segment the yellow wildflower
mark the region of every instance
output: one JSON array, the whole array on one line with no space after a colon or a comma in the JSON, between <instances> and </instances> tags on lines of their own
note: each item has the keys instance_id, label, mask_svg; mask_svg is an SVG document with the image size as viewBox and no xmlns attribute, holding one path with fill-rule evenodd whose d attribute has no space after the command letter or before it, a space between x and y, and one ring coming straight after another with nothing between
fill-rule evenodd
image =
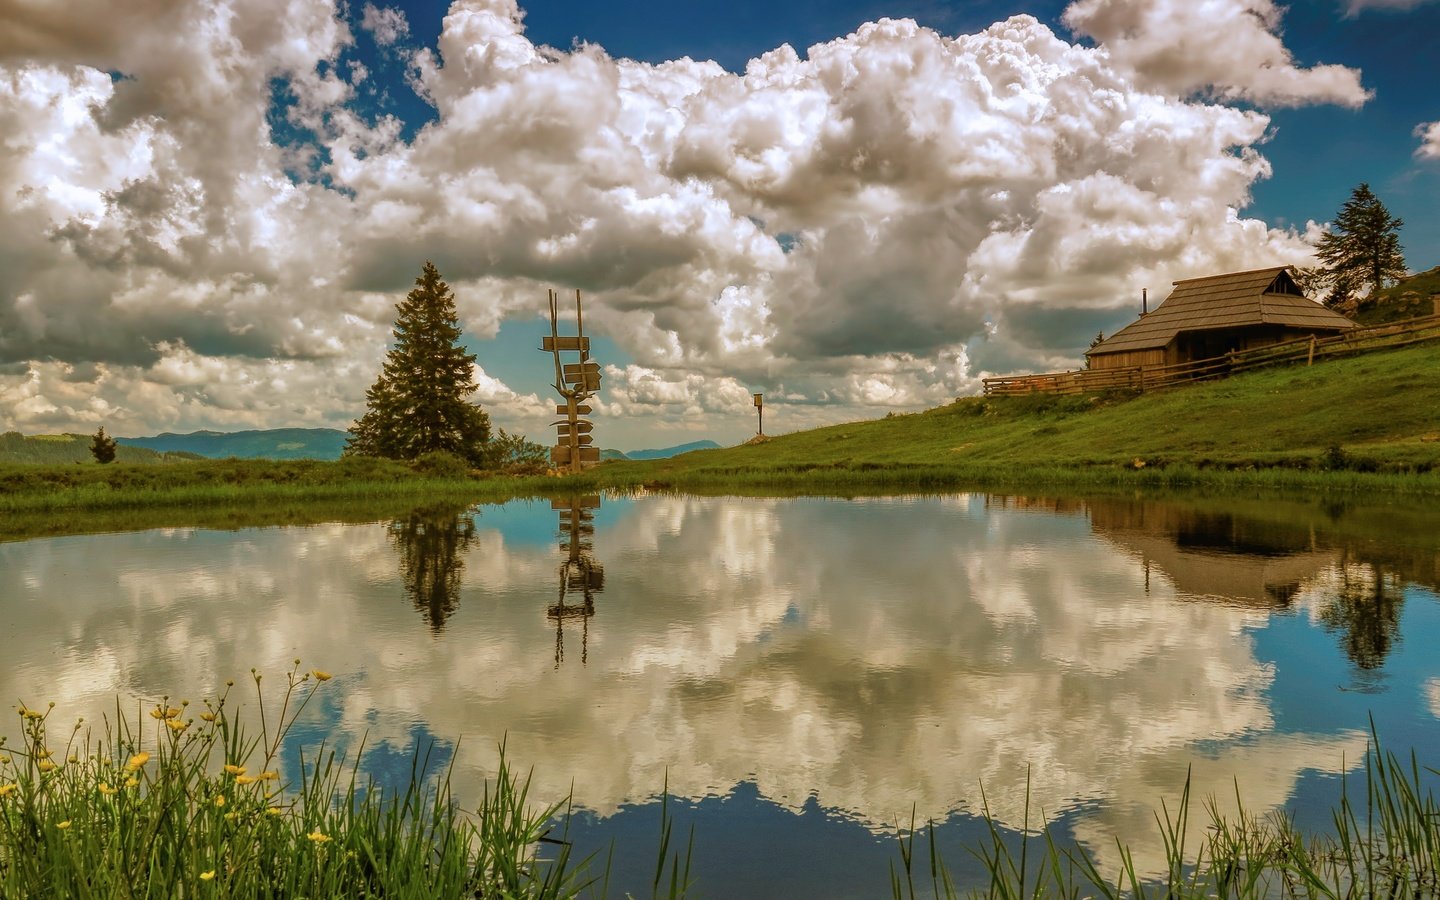
<instances>
[{"instance_id":1,"label":"yellow wildflower","mask_svg":"<svg viewBox=\"0 0 1440 900\"><path fill-rule=\"evenodd\" d=\"M286 810L282 807L276 806L272 806L267 808L267 812L272 815L282 815Z\"/></svg>"},{"instance_id":2,"label":"yellow wildflower","mask_svg":"<svg viewBox=\"0 0 1440 900\"><path fill-rule=\"evenodd\" d=\"M208 711L200 714L200 718L204 721L209 722L215 721L216 717L215 713Z\"/></svg>"},{"instance_id":3,"label":"yellow wildflower","mask_svg":"<svg viewBox=\"0 0 1440 900\"><path fill-rule=\"evenodd\" d=\"M317 828L316 830L306 835L309 840L317 844L323 844L333 840L329 836L324 834Z\"/></svg>"},{"instance_id":4,"label":"yellow wildflower","mask_svg":"<svg viewBox=\"0 0 1440 900\"><path fill-rule=\"evenodd\" d=\"M258 779L256 777L245 775L238 775L235 780L237 785L247 785L255 783Z\"/></svg>"},{"instance_id":5,"label":"yellow wildflower","mask_svg":"<svg viewBox=\"0 0 1440 900\"><path fill-rule=\"evenodd\" d=\"M246 770L245 766L231 764L227 764L223 767L226 774L237 775L243 775Z\"/></svg>"},{"instance_id":6,"label":"yellow wildflower","mask_svg":"<svg viewBox=\"0 0 1440 900\"><path fill-rule=\"evenodd\" d=\"M185 723L178 719L167 719L165 723L171 730L177 733L182 732L189 727L189 723Z\"/></svg>"},{"instance_id":7,"label":"yellow wildflower","mask_svg":"<svg viewBox=\"0 0 1440 900\"><path fill-rule=\"evenodd\" d=\"M214 804L217 808L225 806L226 800L224 795L217 795L214 799Z\"/></svg>"},{"instance_id":8,"label":"yellow wildflower","mask_svg":"<svg viewBox=\"0 0 1440 900\"><path fill-rule=\"evenodd\" d=\"M64 830L70 828L72 824L72 820L64 820L56 824L57 829Z\"/></svg>"},{"instance_id":9,"label":"yellow wildflower","mask_svg":"<svg viewBox=\"0 0 1440 900\"><path fill-rule=\"evenodd\" d=\"M107 796L117 794L117 789L112 787L106 783L103 782L98 785L98 789L102 794Z\"/></svg>"},{"instance_id":10,"label":"yellow wildflower","mask_svg":"<svg viewBox=\"0 0 1440 900\"><path fill-rule=\"evenodd\" d=\"M328 672L318 669L314 669L310 672L316 679L316 680L321 682L330 680L333 676Z\"/></svg>"},{"instance_id":11,"label":"yellow wildflower","mask_svg":"<svg viewBox=\"0 0 1440 900\"><path fill-rule=\"evenodd\" d=\"M277 771L272 770L268 770L262 772L258 777L257 775L258 780L266 781L271 780L277 780L279 776Z\"/></svg>"},{"instance_id":12,"label":"yellow wildflower","mask_svg":"<svg viewBox=\"0 0 1440 900\"><path fill-rule=\"evenodd\" d=\"M210 870L200 874L200 879L204 881L208 881L213 880L216 874L215 870Z\"/></svg>"},{"instance_id":13,"label":"yellow wildflower","mask_svg":"<svg viewBox=\"0 0 1440 900\"><path fill-rule=\"evenodd\" d=\"M135 776L131 776L124 781L124 786L128 788L133 788L139 785L139 780Z\"/></svg>"},{"instance_id":14,"label":"yellow wildflower","mask_svg":"<svg viewBox=\"0 0 1440 900\"><path fill-rule=\"evenodd\" d=\"M6 797L18 789L18 785L14 783L0 785L0 798Z\"/></svg>"},{"instance_id":15,"label":"yellow wildflower","mask_svg":"<svg viewBox=\"0 0 1440 900\"><path fill-rule=\"evenodd\" d=\"M19 714L23 717L29 719L38 719L43 718L44 714L38 711L22 706L18 708Z\"/></svg>"},{"instance_id":16,"label":"yellow wildflower","mask_svg":"<svg viewBox=\"0 0 1440 900\"><path fill-rule=\"evenodd\" d=\"M37 764L37 768L42 772L50 772L56 768L56 764L49 759L41 759Z\"/></svg>"},{"instance_id":17,"label":"yellow wildflower","mask_svg":"<svg viewBox=\"0 0 1440 900\"><path fill-rule=\"evenodd\" d=\"M126 768L132 771L137 770L145 765L149 761L151 754L147 751L142 751L135 754L129 759Z\"/></svg>"}]
</instances>

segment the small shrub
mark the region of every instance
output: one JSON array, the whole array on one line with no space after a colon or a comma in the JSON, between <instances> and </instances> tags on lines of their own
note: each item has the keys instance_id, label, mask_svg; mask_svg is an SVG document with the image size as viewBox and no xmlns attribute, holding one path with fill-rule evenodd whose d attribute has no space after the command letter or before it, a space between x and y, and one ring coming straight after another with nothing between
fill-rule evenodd
<instances>
[{"instance_id":1,"label":"small shrub","mask_svg":"<svg viewBox=\"0 0 1440 900\"><path fill-rule=\"evenodd\" d=\"M470 476L471 472L470 464L464 459L448 451L432 451L422 455L409 463L409 467L416 473L433 478L465 478Z\"/></svg>"},{"instance_id":2,"label":"small shrub","mask_svg":"<svg viewBox=\"0 0 1440 900\"><path fill-rule=\"evenodd\" d=\"M545 474L549 465L549 452L547 448L529 440L522 434L509 434L502 428L483 446L484 469L514 475L526 475Z\"/></svg>"}]
</instances>

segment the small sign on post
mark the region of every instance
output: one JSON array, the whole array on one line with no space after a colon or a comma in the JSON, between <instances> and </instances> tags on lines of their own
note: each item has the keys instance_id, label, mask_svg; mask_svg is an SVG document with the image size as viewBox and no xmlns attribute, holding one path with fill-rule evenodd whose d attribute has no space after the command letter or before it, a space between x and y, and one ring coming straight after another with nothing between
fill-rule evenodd
<instances>
[{"instance_id":1,"label":"small sign on post","mask_svg":"<svg viewBox=\"0 0 1440 900\"><path fill-rule=\"evenodd\" d=\"M763 393L753 393L753 399L754 405L757 410L757 434L763 435Z\"/></svg>"}]
</instances>

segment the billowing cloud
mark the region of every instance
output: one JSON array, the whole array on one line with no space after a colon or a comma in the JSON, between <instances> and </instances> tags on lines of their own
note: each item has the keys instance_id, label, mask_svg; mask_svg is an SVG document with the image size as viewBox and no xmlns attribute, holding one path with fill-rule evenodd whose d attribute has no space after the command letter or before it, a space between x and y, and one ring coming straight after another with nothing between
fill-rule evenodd
<instances>
[{"instance_id":1,"label":"billowing cloud","mask_svg":"<svg viewBox=\"0 0 1440 900\"><path fill-rule=\"evenodd\" d=\"M1423 123L1416 128L1415 133L1421 140L1420 145L1415 152L1416 156L1428 159L1440 159L1440 121Z\"/></svg>"},{"instance_id":2,"label":"billowing cloud","mask_svg":"<svg viewBox=\"0 0 1440 900\"><path fill-rule=\"evenodd\" d=\"M880 20L800 54L785 45L751 61L742 74L685 58L655 65L614 58L593 44L562 51L532 43L514 0L458 0L449 11L437 46L408 53L411 84L435 109L423 128L368 109L354 86L375 80L349 56L353 27L400 41L404 17L369 3L359 15L323 3L229 0L223 12L154 0L95 30L78 2L0 40L0 332L0 391L34 398L27 406L0 409L0 427L87 429L110 414L143 430L157 426L344 424L358 412L387 338L394 302L429 258L454 287L465 327L492 336L505 317L533 316L547 287L582 288L590 302L587 322L626 351L607 400L635 415L730 411L751 388L794 406L795 427L929 405L975 390L985 372L1072 367L1093 333L1121 322L1137 291L1185 276L1310 259L1303 237L1239 215L1256 180L1267 177L1265 114L1191 97L1206 85L1217 99L1358 103L1354 73L1295 68L1275 34L1278 12L1268 4L1234 8L1250 67L1219 80L1196 69L1156 70L1135 30L1171 33L1153 10L1080 2L1067 21L1103 42L1099 50L1069 43L1026 15L953 39L906 20ZM254 377L255 401L222 409L160 377L178 349L231 378ZM294 396L266 395L272 369L317 373L283 383ZM90 391L62 374L105 367ZM528 396L542 385L498 385L490 393Z\"/></svg>"},{"instance_id":3,"label":"billowing cloud","mask_svg":"<svg viewBox=\"0 0 1440 900\"><path fill-rule=\"evenodd\" d=\"M375 42L382 47L388 47L409 36L409 22L403 11L395 8L378 7L368 2L364 4L360 26L374 35Z\"/></svg>"},{"instance_id":4,"label":"billowing cloud","mask_svg":"<svg viewBox=\"0 0 1440 900\"><path fill-rule=\"evenodd\" d=\"M1100 41L1118 64L1132 68L1144 84L1183 94L1205 90L1225 100L1246 100L1266 105L1291 107L1325 102L1358 108L1371 96L1361 84L1359 70L1333 64L1299 67L1280 38L1280 22L1285 9L1271 0L1209 0L1197 3L1190 0L1076 0L1062 14L1066 27Z\"/></svg>"}]
</instances>

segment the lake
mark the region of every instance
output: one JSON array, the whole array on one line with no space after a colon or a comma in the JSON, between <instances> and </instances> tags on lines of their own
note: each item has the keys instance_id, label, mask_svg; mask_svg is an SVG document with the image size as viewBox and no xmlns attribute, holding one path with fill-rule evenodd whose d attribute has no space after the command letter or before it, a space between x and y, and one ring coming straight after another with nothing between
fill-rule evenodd
<instances>
[{"instance_id":1,"label":"lake","mask_svg":"<svg viewBox=\"0 0 1440 900\"><path fill-rule=\"evenodd\" d=\"M1158 497L1029 498L979 494L888 498L719 498L659 495L423 508L395 521L214 531L186 527L0 543L0 693L12 703L57 703L55 722L113 714L115 700L212 697L230 677L244 690L252 666L277 690L295 657L334 674L302 717L295 736L352 751L364 740L366 769L386 783L407 779L415 747L433 746L433 762L453 766L461 800L472 806L505 741L509 760L532 770L537 801L574 796L572 834L583 849L615 847L611 892L647 893L660 829L658 796L667 786L680 838L695 827L694 873L705 896L887 896L896 823L935 821L946 860L962 881L975 876L984 804L1002 827L1019 830L1042 815L1113 870L1115 834L1130 842L1140 869L1164 863L1152 810L1177 798L1189 771L1195 795L1232 810L1237 786L1249 811L1286 807L1305 825L1324 829L1343 774L1361 764L1372 718L1387 747L1440 765L1439 515L1426 506L1318 498ZM0 724L14 741L15 716Z\"/></svg>"}]
</instances>

